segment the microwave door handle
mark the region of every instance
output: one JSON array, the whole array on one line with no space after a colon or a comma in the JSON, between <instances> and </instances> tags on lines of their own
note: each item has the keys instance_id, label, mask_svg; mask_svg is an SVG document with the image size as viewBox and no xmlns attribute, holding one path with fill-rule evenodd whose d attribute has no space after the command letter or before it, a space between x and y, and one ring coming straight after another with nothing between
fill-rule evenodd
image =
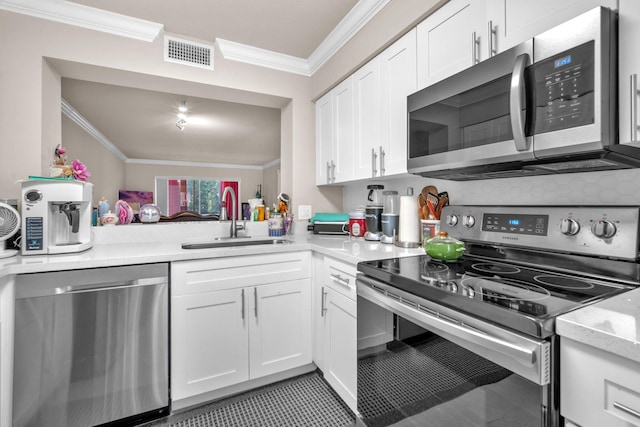
<instances>
[{"instance_id":1,"label":"microwave door handle","mask_svg":"<svg viewBox=\"0 0 640 427\"><path fill-rule=\"evenodd\" d=\"M514 137L515 146L518 151L526 151L529 147L525 132L525 125L522 113L525 95L525 69L529 62L529 54L521 54L516 59L513 72L511 79L510 96L510 112L511 124Z\"/></svg>"}]
</instances>

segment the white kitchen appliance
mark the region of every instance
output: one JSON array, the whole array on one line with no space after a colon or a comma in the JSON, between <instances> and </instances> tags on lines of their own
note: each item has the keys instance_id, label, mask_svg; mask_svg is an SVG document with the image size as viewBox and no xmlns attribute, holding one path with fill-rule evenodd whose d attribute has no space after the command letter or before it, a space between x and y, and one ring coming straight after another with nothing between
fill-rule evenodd
<instances>
[{"instance_id":1,"label":"white kitchen appliance","mask_svg":"<svg viewBox=\"0 0 640 427\"><path fill-rule=\"evenodd\" d=\"M22 182L22 238L21 251L23 255L72 253L86 250L92 247L93 243L92 224L92 212L93 184L75 180L31 180Z\"/></svg>"}]
</instances>

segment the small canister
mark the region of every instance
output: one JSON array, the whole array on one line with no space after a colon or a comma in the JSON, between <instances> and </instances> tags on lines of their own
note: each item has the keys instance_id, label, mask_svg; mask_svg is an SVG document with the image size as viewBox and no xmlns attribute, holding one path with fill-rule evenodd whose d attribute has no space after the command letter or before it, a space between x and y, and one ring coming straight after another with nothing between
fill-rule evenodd
<instances>
[{"instance_id":1,"label":"small canister","mask_svg":"<svg viewBox=\"0 0 640 427\"><path fill-rule=\"evenodd\" d=\"M263 205L259 205L257 206L258 212L258 221L264 221L265 219L265 206Z\"/></svg>"},{"instance_id":2,"label":"small canister","mask_svg":"<svg viewBox=\"0 0 640 427\"><path fill-rule=\"evenodd\" d=\"M366 219L365 212L361 211L354 211L349 214L349 233L351 237L363 237L366 231Z\"/></svg>"},{"instance_id":3,"label":"small canister","mask_svg":"<svg viewBox=\"0 0 640 427\"><path fill-rule=\"evenodd\" d=\"M278 215L274 215L268 219L268 235L277 237L278 236L282 236L284 233L284 218Z\"/></svg>"}]
</instances>

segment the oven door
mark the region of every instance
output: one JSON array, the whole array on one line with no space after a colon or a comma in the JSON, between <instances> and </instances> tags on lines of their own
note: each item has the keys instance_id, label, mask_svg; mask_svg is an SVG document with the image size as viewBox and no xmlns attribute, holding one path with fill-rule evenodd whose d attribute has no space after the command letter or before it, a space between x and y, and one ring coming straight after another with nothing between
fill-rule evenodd
<instances>
[{"instance_id":1,"label":"oven door","mask_svg":"<svg viewBox=\"0 0 640 427\"><path fill-rule=\"evenodd\" d=\"M408 171L415 174L427 174L435 171L534 160L533 148L530 136L526 136L526 122L527 98L525 94L525 67L530 64L533 53L533 40L524 43L409 96L408 101Z\"/></svg>"},{"instance_id":2,"label":"oven door","mask_svg":"<svg viewBox=\"0 0 640 427\"><path fill-rule=\"evenodd\" d=\"M415 297L368 277L360 276L357 281L358 307L358 334L375 320L361 318L360 312L377 312L365 308L372 304L393 314L395 319L393 339L382 345L363 347L359 339L357 390L358 424L368 426L484 426L507 425L530 426L559 426L557 406L555 372L552 355L555 350L555 339L539 340L526 337L424 300L416 301Z\"/></svg>"}]
</instances>

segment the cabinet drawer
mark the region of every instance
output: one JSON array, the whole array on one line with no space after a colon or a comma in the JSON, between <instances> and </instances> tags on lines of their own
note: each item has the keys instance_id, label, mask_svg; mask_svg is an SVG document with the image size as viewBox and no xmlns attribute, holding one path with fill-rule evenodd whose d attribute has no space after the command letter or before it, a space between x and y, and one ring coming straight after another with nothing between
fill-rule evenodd
<instances>
[{"instance_id":1,"label":"cabinet drawer","mask_svg":"<svg viewBox=\"0 0 640 427\"><path fill-rule=\"evenodd\" d=\"M183 295L249 286L260 285L307 278L311 278L311 256L309 251L303 252L267 254L253 256L228 257L202 260L195 260L175 262L171 264L172 296Z\"/></svg>"},{"instance_id":2,"label":"cabinet drawer","mask_svg":"<svg viewBox=\"0 0 640 427\"><path fill-rule=\"evenodd\" d=\"M597 426L619 427L632 425L640 426L640 365L636 362L602 350L562 337L561 342L561 412L563 416L582 427Z\"/></svg>"},{"instance_id":3,"label":"cabinet drawer","mask_svg":"<svg viewBox=\"0 0 640 427\"><path fill-rule=\"evenodd\" d=\"M324 285L345 296L355 301L356 299L356 277L357 271L356 266L337 260L333 258L325 257L324 261L323 280Z\"/></svg>"}]
</instances>

